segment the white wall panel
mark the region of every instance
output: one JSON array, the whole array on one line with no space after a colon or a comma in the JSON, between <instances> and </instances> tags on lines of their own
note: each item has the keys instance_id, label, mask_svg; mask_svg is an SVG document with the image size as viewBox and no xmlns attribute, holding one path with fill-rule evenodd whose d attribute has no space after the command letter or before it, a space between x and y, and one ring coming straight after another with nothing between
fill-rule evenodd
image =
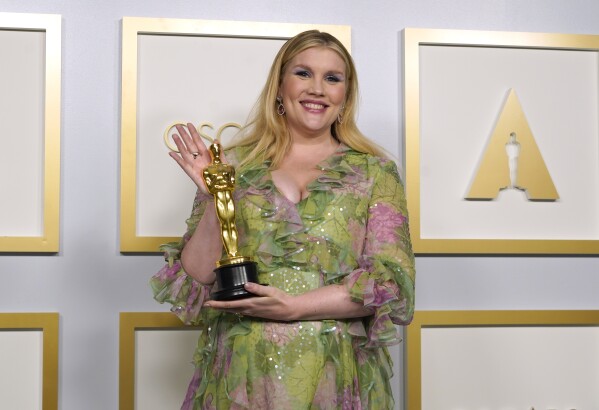
<instances>
[{"instance_id":1,"label":"white wall panel","mask_svg":"<svg viewBox=\"0 0 599 410\"><path fill-rule=\"evenodd\" d=\"M43 331L20 331L0 330L0 408L26 410L42 409Z\"/></svg>"},{"instance_id":2,"label":"white wall panel","mask_svg":"<svg viewBox=\"0 0 599 410\"><path fill-rule=\"evenodd\" d=\"M43 216L44 113L45 89L45 33L37 31L0 30L0 54L2 61L0 68L0 189L3 197L0 213L0 236L41 236L43 232L42 220Z\"/></svg>"},{"instance_id":3,"label":"white wall panel","mask_svg":"<svg viewBox=\"0 0 599 410\"><path fill-rule=\"evenodd\" d=\"M517 409L599 409L599 327L473 327L451 328L440 327L422 329L422 410Z\"/></svg>"},{"instance_id":4,"label":"white wall panel","mask_svg":"<svg viewBox=\"0 0 599 410\"><path fill-rule=\"evenodd\" d=\"M198 338L201 332L197 330L137 330L135 337L135 353L136 357L135 364L135 410L154 410L175 409L180 407L186 394L187 388L195 369L192 360Z\"/></svg>"}]
</instances>

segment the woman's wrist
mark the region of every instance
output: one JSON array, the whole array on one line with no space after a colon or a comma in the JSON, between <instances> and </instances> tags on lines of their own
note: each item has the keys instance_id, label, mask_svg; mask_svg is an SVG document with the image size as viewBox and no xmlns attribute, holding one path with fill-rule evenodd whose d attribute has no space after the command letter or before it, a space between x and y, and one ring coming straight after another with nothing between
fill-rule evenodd
<instances>
[{"instance_id":1,"label":"woman's wrist","mask_svg":"<svg viewBox=\"0 0 599 410\"><path fill-rule=\"evenodd\" d=\"M288 302L289 312L287 316L289 322L298 321L304 320L305 314L304 310L305 306L305 303L302 303L302 295L288 295L289 304Z\"/></svg>"},{"instance_id":2,"label":"woman's wrist","mask_svg":"<svg viewBox=\"0 0 599 410\"><path fill-rule=\"evenodd\" d=\"M216 266L215 264L222 252L222 240L220 237L220 225L214 207L209 204L206 209L192 236L182 249L181 258L181 262L185 271L197 281L203 284L209 285L215 282L215 276L213 270Z\"/></svg>"},{"instance_id":3,"label":"woman's wrist","mask_svg":"<svg viewBox=\"0 0 599 410\"><path fill-rule=\"evenodd\" d=\"M291 309L289 316L291 321L306 320L341 319L369 316L373 314L372 310L365 307L360 303L353 302L345 286L343 285L328 285L296 296L292 296Z\"/></svg>"}]
</instances>

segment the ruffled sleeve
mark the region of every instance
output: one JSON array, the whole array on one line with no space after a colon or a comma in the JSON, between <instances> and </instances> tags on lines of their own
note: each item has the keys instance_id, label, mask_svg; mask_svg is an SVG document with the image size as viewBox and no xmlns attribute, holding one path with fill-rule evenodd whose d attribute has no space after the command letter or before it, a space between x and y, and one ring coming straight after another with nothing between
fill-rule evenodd
<instances>
[{"instance_id":1,"label":"ruffled sleeve","mask_svg":"<svg viewBox=\"0 0 599 410\"><path fill-rule=\"evenodd\" d=\"M199 325L201 321L200 310L204 301L210 294L211 286L202 285L187 274L181 266L180 257L182 249L193 234L208 205L212 203L212 196L198 191L194 201L191 215L187 220L187 230L180 241L164 244L160 248L164 253L167 264L151 278L150 283L155 299L161 303L168 303L172 305L171 311L177 315L185 324Z\"/></svg>"},{"instance_id":2,"label":"ruffled sleeve","mask_svg":"<svg viewBox=\"0 0 599 410\"><path fill-rule=\"evenodd\" d=\"M365 347L370 347L397 344L400 340L395 324L404 325L411 323L414 310L414 288L415 278L414 257L410 240L406 203L404 189L394 162L387 160L382 160L373 175L373 185L371 198L369 203L364 250L358 261L358 268L349 274L344 281L353 300L373 310L373 315L365 319L364 323L366 334Z\"/></svg>"}]
</instances>

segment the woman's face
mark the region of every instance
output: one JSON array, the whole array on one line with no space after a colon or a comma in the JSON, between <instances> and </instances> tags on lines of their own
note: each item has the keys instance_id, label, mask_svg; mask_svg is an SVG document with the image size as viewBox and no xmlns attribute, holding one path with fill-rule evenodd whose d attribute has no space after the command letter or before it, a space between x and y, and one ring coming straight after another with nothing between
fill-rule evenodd
<instances>
[{"instance_id":1,"label":"woman's face","mask_svg":"<svg viewBox=\"0 0 599 410\"><path fill-rule=\"evenodd\" d=\"M346 67L343 60L336 52L324 47L314 47L301 52L290 61L283 75L279 91L279 95L285 108L287 122L292 138L310 138L322 136L331 137L331 126L336 120L345 100L346 88Z\"/></svg>"}]
</instances>

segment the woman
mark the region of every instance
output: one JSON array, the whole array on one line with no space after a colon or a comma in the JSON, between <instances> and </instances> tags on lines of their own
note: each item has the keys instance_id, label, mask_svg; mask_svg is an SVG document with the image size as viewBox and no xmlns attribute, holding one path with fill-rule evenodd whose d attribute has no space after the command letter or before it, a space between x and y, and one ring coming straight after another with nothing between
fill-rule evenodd
<instances>
[{"instance_id":1,"label":"woman","mask_svg":"<svg viewBox=\"0 0 599 410\"><path fill-rule=\"evenodd\" d=\"M179 244L164 245L168 264L151 279L157 301L173 303L173 311L185 322L203 327L194 359L197 367L182 409L393 409L393 401L389 380L392 376L391 361L386 346L400 342L395 325L410 323L414 304L414 260L410 243L404 191L394 162L384 158L380 150L360 133L355 123L358 85L354 65L348 52L337 39L326 33L307 31L289 40L277 54L249 125L243 128L242 138L226 151L226 160L236 167L237 185L234 193L240 255L251 255L257 259L260 284L248 283L245 288L257 297L233 301L214 301L209 299L216 261L224 254L214 204L200 175L211 159L194 126L180 127L174 139L181 154L170 154L199 188L185 235Z\"/></svg>"}]
</instances>

